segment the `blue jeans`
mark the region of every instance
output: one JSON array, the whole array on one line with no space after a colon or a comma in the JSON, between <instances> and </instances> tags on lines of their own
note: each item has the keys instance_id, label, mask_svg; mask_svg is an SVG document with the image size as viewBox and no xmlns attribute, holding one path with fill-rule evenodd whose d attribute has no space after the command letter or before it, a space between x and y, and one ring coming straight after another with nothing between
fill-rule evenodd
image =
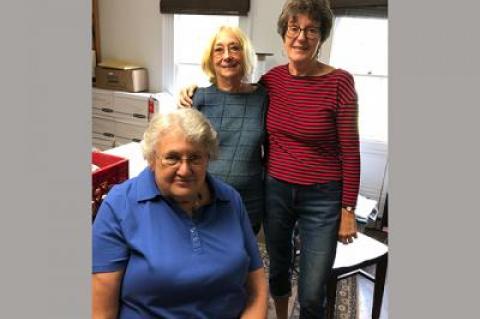
<instances>
[{"instance_id":1,"label":"blue jeans","mask_svg":"<svg viewBox=\"0 0 480 319\"><path fill-rule=\"evenodd\" d=\"M298 286L298 292L300 308L300 318L324 318L324 308L326 284L332 268L336 251L337 236L341 205L342 183L336 181L308 186L295 185L267 176L266 181L266 211L264 223L264 227L267 249L270 260L270 273L269 278L270 292L273 297L289 296L291 293L292 235L297 220L301 244L300 267Z\"/></svg>"}]
</instances>

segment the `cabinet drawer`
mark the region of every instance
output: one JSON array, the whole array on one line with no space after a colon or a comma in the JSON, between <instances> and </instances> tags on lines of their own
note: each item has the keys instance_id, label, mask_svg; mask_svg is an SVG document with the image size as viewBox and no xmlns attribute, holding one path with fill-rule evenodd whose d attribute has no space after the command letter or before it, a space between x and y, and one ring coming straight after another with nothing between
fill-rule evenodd
<instances>
[{"instance_id":1,"label":"cabinet drawer","mask_svg":"<svg viewBox=\"0 0 480 319\"><path fill-rule=\"evenodd\" d=\"M93 108L101 109L104 108L109 108L113 109L113 93L109 92L93 91L92 94L92 98Z\"/></svg>"},{"instance_id":2,"label":"cabinet drawer","mask_svg":"<svg viewBox=\"0 0 480 319\"><path fill-rule=\"evenodd\" d=\"M106 118L112 120L113 120L116 115L113 108L109 107L105 107L100 109L95 107L93 108L92 109L92 116L95 117L99 117Z\"/></svg>"},{"instance_id":3,"label":"cabinet drawer","mask_svg":"<svg viewBox=\"0 0 480 319\"><path fill-rule=\"evenodd\" d=\"M93 147L101 151L104 151L110 149L114 147L112 144L104 144L103 141L97 141L94 139L92 143Z\"/></svg>"},{"instance_id":4,"label":"cabinet drawer","mask_svg":"<svg viewBox=\"0 0 480 319\"><path fill-rule=\"evenodd\" d=\"M104 136L113 138L115 135L115 121L111 119L99 117L94 116L92 119L92 132L98 134L100 134Z\"/></svg>"},{"instance_id":5,"label":"cabinet drawer","mask_svg":"<svg viewBox=\"0 0 480 319\"><path fill-rule=\"evenodd\" d=\"M106 137L100 134L93 133L92 136L92 142L93 146L103 151L104 150L114 147L114 142L115 142L114 138L110 137Z\"/></svg>"},{"instance_id":6,"label":"cabinet drawer","mask_svg":"<svg viewBox=\"0 0 480 319\"><path fill-rule=\"evenodd\" d=\"M136 119L144 122L148 122L148 98L134 98L122 96L115 96L114 105L115 103L115 111L117 112L119 117L125 117L129 119Z\"/></svg>"},{"instance_id":7,"label":"cabinet drawer","mask_svg":"<svg viewBox=\"0 0 480 319\"><path fill-rule=\"evenodd\" d=\"M115 139L115 147L116 147L133 142L140 142L140 140L136 139L130 139L119 137L117 136Z\"/></svg>"},{"instance_id":8,"label":"cabinet drawer","mask_svg":"<svg viewBox=\"0 0 480 319\"><path fill-rule=\"evenodd\" d=\"M146 127L148 124L148 119L143 117L139 117L138 114L134 114L136 115L122 113L114 112L113 115L115 120L117 121L124 122Z\"/></svg>"},{"instance_id":9,"label":"cabinet drawer","mask_svg":"<svg viewBox=\"0 0 480 319\"><path fill-rule=\"evenodd\" d=\"M130 140L130 141L135 140L142 140L143 138L143 134L147 126L145 125L139 125L131 123L129 123L121 121L117 121L116 123L115 130L115 136L119 138L122 138Z\"/></svg>"}]
</instances>

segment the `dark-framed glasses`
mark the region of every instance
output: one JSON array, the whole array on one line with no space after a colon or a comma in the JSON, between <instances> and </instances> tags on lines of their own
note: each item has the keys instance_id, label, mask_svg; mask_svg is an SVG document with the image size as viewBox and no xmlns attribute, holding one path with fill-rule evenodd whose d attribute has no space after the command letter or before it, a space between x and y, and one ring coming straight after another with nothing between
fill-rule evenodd
<instances>
[{"instance_id":1,"label":"dark-framed glasses","mask_svg":"<svg viewBox=\"0 0 480 319\"><path fill-rule=\"evenodd\" d=\"M187 157L183 157L177 154L166 154L164 155L156 155L156 156L160 161L160 162L163 166L174 167L178 167L184 160L189 166L194 167L201 166L205 164L207 159L207 157L203 155L198 154L194 154Z\"/></svg>"},{"instance_id":2,"label":"dark-framed glasses","mask_svg":"<svg viewBox=\"0 0 480 319\"><path fill-rule=\"evenodd\" d=\"M286 35L290 38L295 38L299 36L302 31L303 31L306 38L313 40L319 39L320 37L320 28L318 27L312 27L300 28L299 26L295 26L291 25L293 26L288 26L287 29Z\"/></svg>"}]
</instances>

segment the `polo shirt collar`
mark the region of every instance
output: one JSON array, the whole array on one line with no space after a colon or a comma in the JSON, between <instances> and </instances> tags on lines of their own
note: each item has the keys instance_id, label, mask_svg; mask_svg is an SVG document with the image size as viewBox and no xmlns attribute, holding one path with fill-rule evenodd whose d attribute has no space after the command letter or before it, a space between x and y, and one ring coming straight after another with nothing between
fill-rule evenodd
<instances>
[{"instance_id":1,"label":"polo shirt collar","mask_svg":"<svg viewBox=\"0 0 480 319\"><path fill-rule=\"evenodd\" d=\"M150 200L154 199L159 196L163 198L163 196L157 186L155 179L155 175L153 171L147 166L137 177L137 202L143 201ZM229 201L229 198L225 188L220 184L216 178L207 173L206 180L207 178L207 182L213 190L213 194L214 200Z\"/></svg>"},{"instance_id":2,"label":"polo shirt collar","mask_svg":"<svg viewBox=\"0 0 480 319\"><path fill-rule=\"evenodd\" d=\"M206 180L207 178L207 182L213 190L213 194L214 200L224 201L228 201L230 200L225 187L224 187L219 183L218 179L212 176L208 173L207 172Z\"/></svg>"},{"instance_id":3,"label":"polo shirt collar","mask_svg":"<svg viewBox=\"0 0 480 319\"><path fill-rule=\"evenodd\" d=\"M147 200L151 200L161 195L161 194L156 184L154 172L147 166L137 177L137 200L138 202Z\"/></svg>"}]
</instances>

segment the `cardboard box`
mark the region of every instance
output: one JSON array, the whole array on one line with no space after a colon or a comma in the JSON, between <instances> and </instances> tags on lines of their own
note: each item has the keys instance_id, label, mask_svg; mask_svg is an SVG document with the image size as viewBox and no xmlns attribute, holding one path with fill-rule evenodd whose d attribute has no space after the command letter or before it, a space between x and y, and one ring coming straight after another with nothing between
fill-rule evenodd
<instances>
[{"instance_id":1,"label":"cardboard box","mask_svg":"<svg viewBox=\"0 0 480 319\"><path fill-rule=\"evenodd\" d=\"M130 92L140 92L148 90L148 76L146 68L128 69L106 68L107 67L97 66L95 70L96 79L95 86L100 88L125 91Z\"/></svg>"}]
</instances>

